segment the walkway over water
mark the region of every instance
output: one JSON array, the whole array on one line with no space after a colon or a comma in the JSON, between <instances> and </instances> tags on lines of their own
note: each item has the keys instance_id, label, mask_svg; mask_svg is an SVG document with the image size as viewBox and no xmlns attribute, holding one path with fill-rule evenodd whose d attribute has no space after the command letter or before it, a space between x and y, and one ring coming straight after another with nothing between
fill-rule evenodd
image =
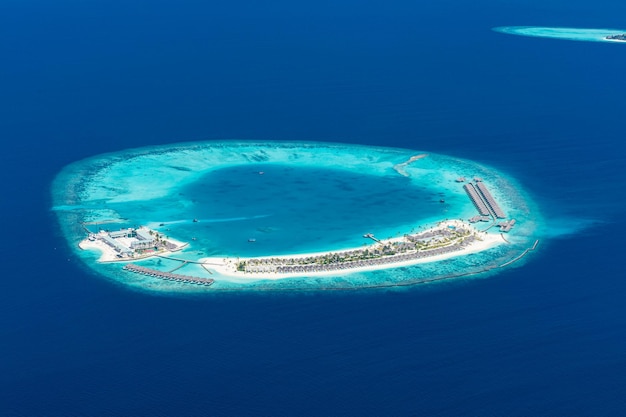
<instances>
[{"instance_id":1,"label":"walkway over water","mask_svg":"<svg viewBox=\"0 0 626 417\"><path fill-rule=\"evenodd\" d=\"M493 212L497 218L504 218L506 217L504 213L491 194L484 183L480 181L476 183L476 187L480 193L489 207Z\"/></svg>"},{"instance_id":2,"label":"walkway over water","mask_svg":"<svg viewBox=\"0 0 626 417\"><path fill-rule=\"evenodd\" d=\"M166 280L209 286L214 283L214 279L208 279L184 275L176 274L169 272L165 272L152 269L132 264L127 264L124 268L124 270L152 277Z\"/></svg>"},{"instance_id":3,"label":"walkway over water","mask_svg":"<svg viewBox=\"0 0 626 417\"><path fill-rule=\"evenodd\" d=\"M476 184L469 183L464 185L463 187L481 216L491 216L502 219L506 217L506 216L486 186L482 181L476 181Z\"/></svg>"},{"instance_id":4,"label":"walkway over water","mask_svg":"<svg viewBox=\"0 0 626 417\"><path fill-rule=\"evenodd\" d=\"M463 187L467 193L473 203L479 212L481 216L490 216L491 214L485 203L482 199L478 194L473 184L469 183L464 185Z\"/></svg>"}]
</instances>

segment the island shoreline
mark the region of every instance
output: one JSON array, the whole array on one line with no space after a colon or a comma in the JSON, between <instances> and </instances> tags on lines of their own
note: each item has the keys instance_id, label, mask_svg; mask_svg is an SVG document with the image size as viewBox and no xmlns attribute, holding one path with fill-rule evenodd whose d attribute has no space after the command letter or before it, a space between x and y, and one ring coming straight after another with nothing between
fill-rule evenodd
<instances>
[{"instance_id":1,"label":"island shoreline","mask_svg":"<svg viewBox=\"0 0 626 417\"><path fill-rule=\"evenodd\" d=\"M302 260L314 257L343 254L364 249L360 248L354 248L325 252L308 253L288 255L243 258L231 257L210 257L202 258L198 261L204 266L214 270L222 276L254 280L263 279L276 280L292 278L341 276L359 272L363 272L394 268L398 268L420 264L441 261L460 256L481 252L500 244L509 244L498 234L493 234L478 230L469 224L461 221L445 221L421 233L429 233L451 227L466 227L474 235L479 236L465 247L446 253L430 254L428 250L420 253L425 256L408 260L394 260L399 255L383 256L374 260L374 264L366 266L352 266L348 265L340 269L334 268L318 271L310 271L306 273L265 272L245 272L237 270L237 265L242 262L259 261L266 261L283 266L290 260ZM386 245L405 241L406 237L381 240L376 245Z\"/></svg>"}]
</instances>

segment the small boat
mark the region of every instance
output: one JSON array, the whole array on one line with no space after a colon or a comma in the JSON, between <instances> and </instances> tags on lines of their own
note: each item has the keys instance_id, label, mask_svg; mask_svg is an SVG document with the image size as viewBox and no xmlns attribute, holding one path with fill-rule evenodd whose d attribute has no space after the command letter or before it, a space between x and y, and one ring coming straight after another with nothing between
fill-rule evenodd
<instances>
[{"instance_id":1,"label":"small boat","mask_svg":"<svg viewBox=\"0 0 626 417\"><path fill-rule=\"evenodd\" d=\"M259 171L258 174L260 175L264 175L265 172L263 171Z\"/></svg>"},{"instance_id":2,"label":"small boat","mask_svg":"<svg viewBox=\"0 0 626 417\"><path fill-rule=\"evenodd\" d=\"M198 219L194 218L193 221L195 223L199 222L198 221Z\"/></svg>"},{"instance_id":3,"label":"small boat","mask_svg":"<svg viewBox=\"0 0 626 417\"><path fill-rule=\"evenodd\" d=\"M257 241L256 240L255 238L249 238L248 241L249 243L253 243Z\"/></svg>"}]
</instances>

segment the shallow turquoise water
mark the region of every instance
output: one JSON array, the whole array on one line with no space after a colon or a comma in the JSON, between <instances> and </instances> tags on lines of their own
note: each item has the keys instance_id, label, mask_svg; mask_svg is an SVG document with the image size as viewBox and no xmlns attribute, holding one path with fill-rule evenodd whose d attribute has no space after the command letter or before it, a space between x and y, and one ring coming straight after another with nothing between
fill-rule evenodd
<instances>
[{"instance_id":1,"label":"shallow turquoise water","mask_svg":"<svg viewBox=\"0 0 626 417\"><path fill-rule=\"evenodd\" d=\"M466 160L431 154L399 169L397 165L422 152L409 150L324 143L252 142L200 142L171 146L136 149L96 157L67 166L54 183L55 209L67 238L74 246L85 237L82 222L92 231L102 228L112 230L128 226L148 225L175 239L190 243L189 247L174 256L194 260L208 256L265 256L346 249L371 244L363 235L370 232L382 239L400 236L448 219L467 219L477 212L457 179L462 175L470 181L475 175L482 178L508 216L519 222L506 239L510 242L477 254L412 266L329 277L293 278L276 281L241 279L210 274L199 265L187 265L179 273L216 279L211 289L359 287L394 285L487 271L517 256L536 239L540 215L538 209L514 180L495 170ZM188 285L166 282L123 272L119 263L101 264L94 262L95 254L76 249L88 266L113 279L135 286L160 290L199 290ZM173 269L177 262L160 259L147 259L139 264L165 271Z\"/></svg>"},{"instance_id":2,"label":"shallow turquoise water","mask_svg":"<svg viewBox=\"0 0 626 417\"><path fill-rule=\"evenodd\" d=\"M239 165L214 171L181 190L181 197L190 199L189 213L201 221L170 226L183 239L191 234L205 239L193 245L216 247L222 253L244 256L256 256L321 251L337 248L359 246L364 243L363 234L371 232L382 238L404 231L422 217L445 216L446 205L439 202L442 197L434 190L393 174L381 176L330 168L299 167L295 165L271 164ZM248 239L255 239L253 245Z\"/></svg>"}]
</instances>

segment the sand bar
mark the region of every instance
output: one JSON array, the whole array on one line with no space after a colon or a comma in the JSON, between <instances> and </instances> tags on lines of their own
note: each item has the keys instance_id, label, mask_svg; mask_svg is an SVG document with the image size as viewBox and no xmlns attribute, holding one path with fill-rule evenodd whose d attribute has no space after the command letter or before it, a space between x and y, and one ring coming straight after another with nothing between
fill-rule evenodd
<instances>
[{"instance_id":1,"label":"sand bar","mask_svg":"<svg viewBox=\"0 0 626 417\"><path fill-rule=\"evenodd\" d=\"M409 177L410 175L406 172L405 168L412 163L420 159L422 159L428 156L428 154L419 154L411 157L406 161L402 163L397 164L393 166L393 169L401 175L405 177Z\"/></svg>"}]
</instances>

